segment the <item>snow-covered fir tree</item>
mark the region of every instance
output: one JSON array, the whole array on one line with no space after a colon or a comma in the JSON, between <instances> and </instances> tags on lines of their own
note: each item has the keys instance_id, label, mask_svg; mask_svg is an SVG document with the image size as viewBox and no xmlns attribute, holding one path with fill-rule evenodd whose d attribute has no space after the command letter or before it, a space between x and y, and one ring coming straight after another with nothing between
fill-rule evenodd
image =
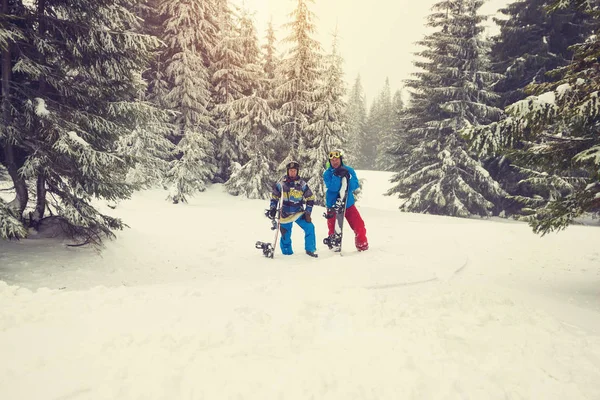
<instances>
[{"instance_id":1,"label":"snow-covered fir tree","mask_svg":"<svg viewBox=\"0 0 600 400\"><path fill-rule=\"evenodd\" d=\"M392 145L392 140L393 126L392 122L393 118L391 92L388 78L387 77L383 88L371 105L365 126L365 131L360 146L360 152L364 161L363 168L368 169L374 169L389 170L389 162L386 155L388 150Z\"/></svg>"},{"instance_id":2,"label":"snow-covered fir tree","mask_svg":"<svg viewBox=\"0 0 600 400\"><path fill-rule=\"evenodd\" d=\"M140 33L139 21L134 14L137 0L113 0L101 2L83 0L73 4L55 0L32 2L4 2L3 11L27 29L22 37L14 34L19 31L9 26L13 34L4 37L3 72L13 71L15 75L6 74L2 84L13 85L12 78L20 80L18 96L10 87L3 86L3 129L11 143L2 142L5 164L10 172L13 167L18 167L19 179L15 186L18 194L25 182L35 194L35 205L28 218L33 227L51 221L44 218L47 211L64 231L81 243L99 243L104 235L112 236L112 230L123 227L120 220L101 213L92 205L92 198L115 200L128 197L135 188L124 179L135 158L117 153L117 140L144 126L147 117L160 119L162 113L150 104L137 100L146 87L140 76L148 64L150 53L159 43L156 39ZM14 216L23 221L20 203ZM6 108L14 110L7 118ZM10 3L16 7L6 7Z\"/></svg>"},{"instance_id":3,"label":"snow-covered fir tree","mask_svg":"<svg viewBox=\"0 0 600 400\"><path fill-rule=\"evenodd\" d=\"M127 174L127 182L136 185L140 188L159 187L163 185L169 166L169 161L173 158L174 143L168 139L173 130L171 123L173 113L164 112L161 116L149 114L143 116L143 123L129 134L120 137L117 147L117 152L133 158L134 162ZM164 74L161 56L164 52L164 43L151 52L149 67L141 75L148 84L144 85L145 91L138 94L139 101L148 101L163 109L167 108L162 102L168 89L168 84L164 78ZM161 35L164 18L159 11L159 0L143 0L136 4L134 11L144 21L139 28L141 33L157 37Z\"/></svg>"},{"instance_id":4,"label":"snow-covered fir tree","mask_svg":"<svg viewBox=\"0 0 600 400\"><path fill-rule=\"evenodd\" d=\"M277 54L275 32L271 21L268 22L265 42L260 49L263 50L259 53L260 59L259 63L262 67L263 75L263 79L260 86L260 96L268 100L270 107L274 110L278 110L282 104L277 101L275 91L277 86L282 82L277 73L277 69L281 61Z\"/></svg>"},{"instance_id":5,"label":"snow-covered fir tree","mask_svg":"<svg viewBox=\"0 0 600 400\"><path fill-rule=\"evenodd\" d=\"M517 0L499 10L502 18L495 18L495 22L499 25L500 32L493 40L491 56L493 71L505 75L495 86L495 90L501 94L500 101L501 109L526 97L525 87L532 83L540 83L552 81L552 77L546 73L558 67L567 65L573 56L569 47L584 40L593 28L593 22L588 15L571 6L550 13L547 8L555 1L551 0Z\"/></svg>"},{"instance_id":6,"label":"snow-covered fir tree","mask_svg":"<svg viewBox=\"0 0 600 400\"><path fill-rule=\"evenodd\" d=\"M550 13L548 8L554 0L514 1L500 11L504 17L496 19L501 31L493 40L491 56L493 70L504 75L493 87L500 94L499 103L502 108L526 97L526 87L531 83L553 82L556 78L546 72L567 65L572 57L572 52L569 48L572 44L580 42L592 31L593 21L588 15L572 7ZM526 174L513 164L511 158L504 152L498 152L499 142L488 141L492 136L474 137L472 148L479 152L485 167L494 179L498 181L505 190L512 195L529 197L538 196L547 197L555 188L526 183ZM518 215L523 212L522 205L511 197L507 199L503 207L508 214Z\"/></svg>"},{"instance_id":7,"label":"snow-covered fir tree","mask_svg":"<svg viewBox=\"0 0 600 400\"><path fill-rule=\"evenodd\" d=\"M273 113L273 119L277 132L277 137L271 138L270 142L270 146L274 152L276 164L279 166L280 162L289 152L289 146L284 137L280 122L278 118L280 114L278 111L281 107L284 100L277 98L276 91L277 87L281 85L283 80L279 72L278 66L282 63L276 48L276 40L275 31L273 27L271 20L267 27L265 42L262 47L261 58L260 64L262 65L265 79L261 82L260 97L266 99Z\"/></svg>"},{"instance_id":8,"label":"snow-covered fir tree","mask_svg":"<svg viewBox=\"0 0 600 400\"><path fill-rule=\"evenodd\" d=\"M240 35L246 80L245 91L242 98L232 101L229 106L229 130L236 133L238 137L239 149L238 162L232 163L231 177L225 183L228 192L234 195L243 195L249 198L260 199L269 198L275 177L273 173L276 168L276 162L273 157L273 142L277 140L279 136L273 123L274 115L267 98L260 97L268 93L261 88L267 81L265 74L260 64L260 55L255 27L248 12L243 9L240 22Z\"/></svg>"},{"instance_id":9,"label":"snow-covered fir tree","mask_svg":"<svg viewBox=\"0 0 600 400\"><path fill-rule=\"evenodd\" d=\"M317 100L316 108L313 113L314 122L307 127L308 136L310 141L305 159L304 173L307 178L307 182L316 196L316 203L324 206L325 188L322 176L324 169L324 165L328 160L328 152L334 149L341 148L345 142L346 126L344 119L345 104L344 99L346 91L342 68L342 59L337 50L337 43L338 37L336 32L333 39L332 52L325 58L325 70L320 84L316 92Z\"/></svg>"},{"instance_id":10,"label":"snow-covered fir tree","mask_svg":"<svg viewBox=\"0 0 600 400\"><path fill-rule=\"evenodd\" d=\"M311 142L307 127L314 122L313 113L317 105L316 96L321 70L321 47L318 41L312 37L315 33L315 15L309 8L309 3L314 3L314 0L296 0L296 8L290 14L292 20L284 25L292 32L283 41L290 46L277 71L280 80L275 92L276 102L281 105L278 111L278 127L282 132L288 148L284 157L278 160L280 164L279 170L283 172L285 163L295 160L306 166L306 154Z\"/></svg>"},{"instance_id":11,"label":"snow-covered fir tree","mask_svg":"<svg viewBox=\"0 0 600 400\"><path fill-rule=\"evenodd\" d=\"M376 111L373 115L370 115L370 121L367 128L372 136L371 140L374 140L373 144L374 156L371 163L371 168L379 170L389 170L390 166L388 152L392 145L393 133L393 108L392 103L391 90L388 77L386 79L384 86L376 102L377 106Z\"/></svg>"},{"instance_id":12,"label":"snow-covered fir tree","mask_svg":"<svg viewBox=\"0 0 600 400\"><path fill-rule=\"evenodd\" d=\"M535 232L543 234L564 228L573 223L574 219L586 213L598 215L600 211L600 138L598 134L600 117L600 102L598 98L600 91L600 32L598 29L583 42L571 47L574 53L573 60L566 66L553 71L558 81L531 85L528 89L536 94L507 107L508 118L496 124L469 130L471 135L494 138L485 141L501 148L512 149L510 155L514 162L527 177L522 181L532 186L546 188L545 196L537 196L532 198L516 197L532 211L529 220ZM556 2L553 10L562 10L566 7L577 7L597 20L599 16L597 5L581 0Z\"/></svg>"},{"instance_id":13,"label":"snow-covered fir tree","mask_svg":"<svg viewBox=\"0 0 600 400\"><path fill-rule=\"evenodd\" d=\"M17 97L13 90L20 79L13 74L13 68L14 62L13 55L19 45L25 44L30 34L28 25L32 21L26 19L27 16L31 17L30 10L25 9L21 1L9 2L3 0L2 5L3 23L0 27L0 41L2 78L0 136L0 184L9 179L14 190L15 198L8 204L0 200L0 238L21 238L26 236L27 232L22 222L24 212L29 200L29 195L26 181L19 171L23 164L26 154L18 144L24 140L26 129L20 126L20 117L14 114L20 109L16 107Z\"/></svg>"},{"instance_id":14,"label":"snow-covered fir tree","mask_svg":"<svg viewBox=\"0 0 600 400\"><path fill-rule=\"evenodd\" d=\"M361 152L361 145L365 139L366 131L367 111L366 100L361 81L360 75L357 75L348 97L347 106L345 113L345 118L347 129L346 135L345 154L346 159L350 161L357 168L365 168L367 164L366 160Z\"/></svg>"},{"instance_id":15,"label":"snow-covered fir tree","mask_svg":"<svg viewBox=\"0 0 600 400\"><path fill-rule=\"evenodd\" d=\"M169 84L169 89L162 101L168 108L177 112L173 122L175 128L173 133L177 142L174 159L168 172L168 180L171 186L170 198L175 204L185 200L187 196L199 191L204 191L207 183L211 181L217 169L214 157L215 133L211 124L211 117L208 109L210 101L209 52L214 46L216 35L215 13L210 2L199 0L163 0L160 5L160 11L165 19L162 39L167 45L164 56L166 78Z\"/></svg>"},{"instance_id":16,"label":"snow-covered fir tree","mask_svg":"<svg viewBox=\"0 0 600 400\"><path fill-rule=\"evenodd\" d=\"M423 60L414 63L423 70L415 74L416 79L406 81L406 86L411 89L411 104L407 111L405 123L409 131L407 140L395 147L394 186L389 192L407 200L401 206L401 210L464 217L472 215L489 216L494 206L505 194L478 161L469 154L465 140L460 136L459 131L466 126L487 123L499 114L500 110L489 105L496 97L488 88L496 75L488 73L487 44L481 37L483 17L477 13L483 1L475 0L444 0L435 4L427 24L436 30L419 43L425 49L418 54Z\"/></svg>"},{"instance_id":17,"label":"snow-covered fir tree","mask_svg":"<svg viewBox=\"0 0 600 400\"><path fill-rule=\"evenodd\" d=\"M398 153L397 146L402 146L406 139L406 127L404 123L406 112L405 103L404 103L402 90L396 90L392 99L392 107L391 120L392 132L385 155L386 159L381 168L385 170L390 170L393 165L392 161L397 153Z\"/></svg>"},{"instance_id":18,"label":"snow-covered fir tree","mask_svg":"<svg viewBox=\"0 0 600 400\"><path fill-rule=\"evenodd\" d=\"M370 106L365 126L365 133L361 142L360 151L364 163L362 167L364 169L374 170L377 153L378 138L380 130L382 129L382 124L386 122L380 120L383 114L383 107L381 95L378 95L373 101Z\"/></svg>"},{"instance_id":19,"label":"snow-covered fir tree","mask_svg":"<svg viewBox=\"0 0 600 400\"><path fill-rule=\"evenodd\" d=\"M268 22L267 28L265 44L263 44L261 56L262 60L261 62L267 81L267 86L270 90L273 88L275 79L277 66L280 61L277 55L276 48L276 38L274 28L273 28L272 20Z\"/></svg>"},{"instance_id":20,"label":"snow-covered fir tree","mask_svg":"<svg viewBox=\"0 0 600 400\"><path fill-rule=\"evenodd\" d=\"M4 200L0 198L0 238L5 239L19 239L27 237L27 230L20 219L15 216L16 213L14 209L9 206Z\"/></svg>"},{"instance_id":21,"label":"snow-covered fir tree","mask_svg":"<svg viewBox=\"0 0 600 400\"><path fill-rule=\"evenodd\" d=\"M395 136L401 128L401 120L403 112L405 108L405 104L403 98L402 90L396 90L393 96L392 101L392 125Z\"/></svg>"},{"instance_id":22,"label":"snow-covered fir tree","mask_svg":"<svg viewBox=\"0 0 600 400\"><path fill-rule=\"evenodd\" d=\"M227 0L216 0L218 13L218 40L211 53L212 64L211 68L211 79L213 94L213 120L217 127L218 137L216 154L218 166L217 181L224 182L231 176L230 166L234 163L245 162L239 159L239 150L242 146L238 133L231 130L232 122L230 118L232 102L243 97L245 92L249 90L251 78L248 74L244 53L244 44L248 43L247 39L243 38L240 28L238 15L229 5Z\"/></svg>"},{"instance_id":23,"label":"snow-covered fir tree","mask_svg":"<svg viewBox=\"0 0 600 400\"><path fill-rule=\"evenodd\" d=\"M242 9L239 22L240 26L240 35L239 39L242 50L242 54L244 62L244 68L245 72L243 84L243 89L242 93L246 96L253 95L261 91L265 81L265 74L261 62L261 53L256 28L253 21L253 17L248 9Z\"/></svg>"},{"instance_id":24,"label":"snow-covered fir tree","mask_svg":"<svg viewBox=\"0 0 600 400\"><path fill-rule=\"evenodd\" d=\"M170 56L166 44L163 40L161 46L153 51L149 68L144 72L143 77L148 83L148 87L145 98L155 104L159 107L165 109L169 107L163 102L169 89L169 83L165 72L166 66L165 59ZM144 22L142 26L142 32L164 40L164 23L168 16L161 13L161 4L164 0L144 0L138 5L137 14ZM171 133L173 132L173 128L171 128Z\"/></svg>"},{"instance_id":25,"label":"snow-covered fir tree","mask_svg":"<svg viewBox=\"0 0 600 400\"><path fill-rule=\"evenodd\" d=\"M245 144L244 152L249 160L243 166L237 163L233 164L232 175L225 185L229 194L245 196L254 199L269 199L274 179L278 179L273 172L277 167L272 147L273 141L278 135L272 121L274 115L267 101L257 96L247 96L232 103L231 110L234 122L232 126L244 140Z\"/></svg>"},{"instance_id":26,"label":"snow-covered fir tree","mask_svg":"<svg viewBox=\"0 0 600 400\"><path fill-rule=\"evenodd\" d=\"M138 128L133 130L129 133L120 137L117 147L117 152L132 158L133 164L129 170L126 177L127 182L135 185L139 188L145 188L158 187L163 185L165 181L174 149L174 144L166 137L172 128L169 124L171 117L169 114L157 116L148 113Z\"/></svg>"}]
</instances>

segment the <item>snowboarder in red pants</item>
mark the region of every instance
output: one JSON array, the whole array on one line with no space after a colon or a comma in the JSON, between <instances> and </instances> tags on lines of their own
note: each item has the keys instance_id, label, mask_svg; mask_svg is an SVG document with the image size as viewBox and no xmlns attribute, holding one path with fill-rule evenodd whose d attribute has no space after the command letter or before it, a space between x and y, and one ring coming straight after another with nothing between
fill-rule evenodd
<instances>
[{"instance_id":1,"label":"snowboarder in red pants","mask_svg":"<svg viewBox=\"0 0 600 400\"><path fill-rule=\"evenodd\" d=\"M365 251L369 247L366 235L366 230L364 222L358 210L355 205L354 191L359 188L359 184L355 169L343 164L343 152L340 150L333 150L329 152L329 158L328 167L323 174L324 183L327 189L326 194L327 219L328 233L330 237L334 234L336 220L333 208L339 196L339 192L342 184L342 178L348 176L348 195L346 203L346 208L345 217L355 234L355 242L356 248L360 251Z\"/></svg>"}]
</instances>

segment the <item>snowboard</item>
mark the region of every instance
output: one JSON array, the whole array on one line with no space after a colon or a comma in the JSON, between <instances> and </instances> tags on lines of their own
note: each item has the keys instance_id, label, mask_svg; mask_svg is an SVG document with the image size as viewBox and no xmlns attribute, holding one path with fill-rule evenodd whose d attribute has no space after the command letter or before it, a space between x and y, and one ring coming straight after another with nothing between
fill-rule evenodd
<instances>
[{"instance_id":1,"label":"snowboard","mask_svg":"<svg viewBox=\"0 0 600 400\"><path fill-rule=\"evenodd\" d=\"M335 211L335 219L336 217L334 233L323 240L323 243L329 247L332 250L341 254L342 246L343 231L348 193L349 185L349 177L346 176L341 179L341 185L337 200L333 208Z\"/></svg>"},{"instance_id":2,"label":"snowboard","mask_svg":"<svg viewBox=\"0 0 600 400\"><path fill-rule=\"evenodd\" d=\"M281 218L281 208L278 208L275 218L271 220L272 225L271 229L275 231L275 235L273 241L269 242L257 241L255 247L262 250L265 257L270 258L274 258L274 254L277 246L279 235L281 228L281 224L284 223L294 222L304 214L304 212L299 212L283 218Z\"/></svg>"},{"instance_id":3,"label":"snowboard","mask_svg":"<svg viewBox=\"0 0 600 400\"><path fill-rule=\"evenodd\" d=\"M274 254L276 250L280 231L282 223L294 222L304 214L304 211L300 211L294 214L282 218L282 213L283 199L284 197L282 193L278 202L275 218L271 219L271 230L275 230L274 238L272 242L268 242L258 241L255 243L255 247L262 250L264 256L268 258L274 258ZM281 181L277 183L281 185Z\"/></svg>"}]
</instances>

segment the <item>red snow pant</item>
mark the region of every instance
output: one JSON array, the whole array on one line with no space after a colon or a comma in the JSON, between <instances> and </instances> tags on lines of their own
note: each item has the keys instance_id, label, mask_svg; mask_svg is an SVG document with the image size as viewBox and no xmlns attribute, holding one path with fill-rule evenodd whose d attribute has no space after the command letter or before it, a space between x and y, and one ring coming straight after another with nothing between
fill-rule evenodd
<instances>
[{"instance_id":1,"label":"red snow pant","mask_svg":"<svg viewBox=\"0 0 600 400\"><path fill-rule=\"evenodd\" d=\"M355 205L353 205L346 209L345 217L348 223L355 234L355 244L357 249L362 251L368 249L368 241L366 235L366 230L364 222L360 214ZM336 219L335 215L331 218L327 219L328 231L328 235L331 236L335 231L335 227Z\"/></svg>"}]
</instances>

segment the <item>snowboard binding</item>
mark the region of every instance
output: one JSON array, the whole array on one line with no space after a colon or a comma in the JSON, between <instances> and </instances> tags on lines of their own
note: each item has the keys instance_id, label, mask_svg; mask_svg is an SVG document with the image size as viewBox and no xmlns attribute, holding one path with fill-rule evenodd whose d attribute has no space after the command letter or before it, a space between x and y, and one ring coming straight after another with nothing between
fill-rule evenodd
<instances>
[{"instance_id":1,"label":"snowboard binding","mask_svg":"<svg viewBox=\"0 0 600 400\"><path fill-rule=\"evenodd\" d=\"M268 258L273 258L274 256L274 249L272 244L260 241L257 241L255 245L256 248L262 250L264 256Z\"/></svg>"},{"instance_id":2,"label":"snowboard binding","mask_svg":"<svg viewBox=\"0 0 600 400\"><path fill-rule=\"evenodd\" d=\"M266 209L264 215L271 221L272 227L271 225L271 230L276 230L277 228L277 219L275 216L271 216L271 211L270 209Z\"/></svg>"},{"instance_id":3,"label":"snowboard binding","mask_svg":"<svg viewBox=\"0 0 600 400\"><path fill-rule=\"evenodd\" d=\"M328 246L330 250L333 250L337 252L341 251L341 240L342 238L340 234L333 234L323 239L323 243Z\"/></svg>"}]
</instances>

